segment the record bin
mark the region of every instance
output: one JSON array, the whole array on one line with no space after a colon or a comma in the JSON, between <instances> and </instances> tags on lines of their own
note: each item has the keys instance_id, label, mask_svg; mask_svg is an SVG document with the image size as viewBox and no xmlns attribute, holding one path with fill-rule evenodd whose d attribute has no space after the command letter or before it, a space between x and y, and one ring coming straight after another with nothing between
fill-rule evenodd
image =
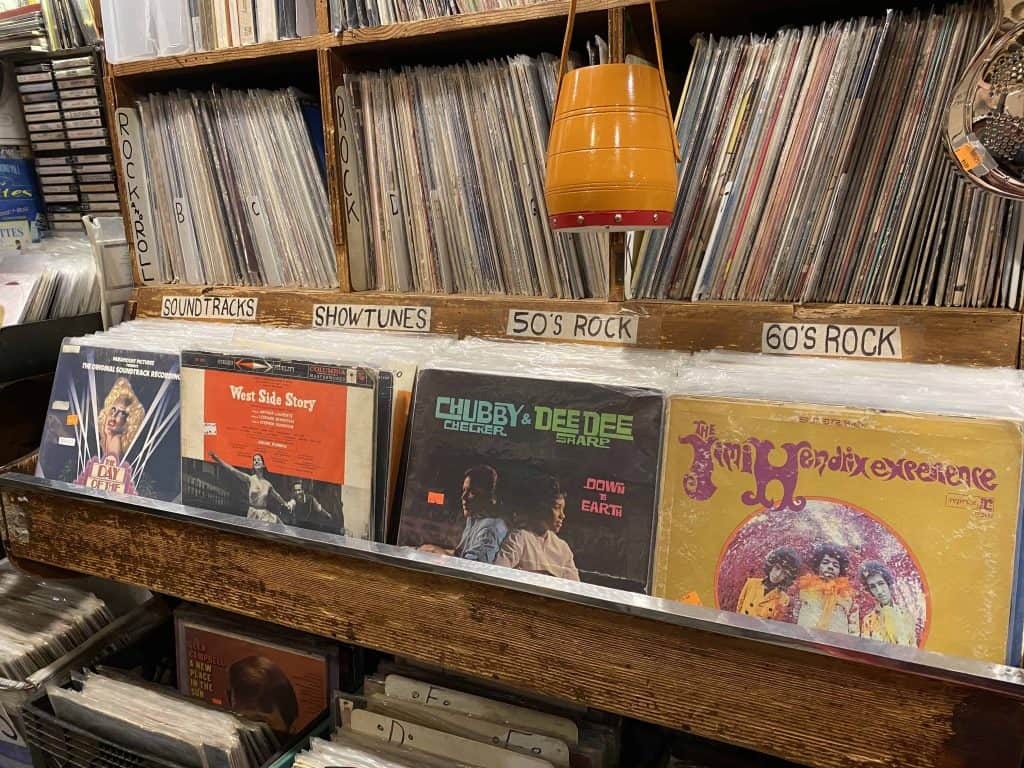
<instances>
[{"instance_id":1,"label":"record bin","mask_svg":"<svg viewBox=\"0 0 1024 768\"><path fill-rule=\"evenodd\" d=\"M54 714L46 692L44 691L23 708L23 717L34 768L161 768L193 768L154 756L128 749L62 720ZM271 758L262 768L291 768L298 753L308 748L311 738L325 736L331 729L330 718L325 717L313 723L293 743ZM61 687L73 689L81 684L70 680Z\"/></svg>"},{"instance_id":2,"label":"record bin","mask_svg":"<svg viewBox=\"0 0 1024 768\"><path fill-rule=\"evenodd\" d=\"M46 685L66 681L73 670L103 662L135 644L169 620L169 610L162 598L151 597L145 602L131 609L102 629L73 651L34 673L22 682L0 677L0 766L32 765L28 749L24 745L26 734L23 717L26 704L45 690Z\"/></svg>"}]
</instances>

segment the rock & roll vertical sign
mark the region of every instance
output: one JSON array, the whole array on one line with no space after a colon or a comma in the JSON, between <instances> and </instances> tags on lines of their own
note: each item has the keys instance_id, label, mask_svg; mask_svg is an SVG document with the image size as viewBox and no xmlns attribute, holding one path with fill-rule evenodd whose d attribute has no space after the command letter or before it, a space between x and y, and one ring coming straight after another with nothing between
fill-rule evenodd
<instances>
[{"instance_id":1,"label":"rock & roll vertical sign","mask_svg":"<svg viewBox=\"0 0 1024 768\"><path fill-rule=\"evenodd\" d=\"M118 145L122 173L129 210L129 221L125 223L132 236L138 272L143 284L158 282L160 276L157 262L154 223L150 200L141 129L138 114L134 109L118 108L116 112L116 141Z\"/></svg>"}]
</instances>

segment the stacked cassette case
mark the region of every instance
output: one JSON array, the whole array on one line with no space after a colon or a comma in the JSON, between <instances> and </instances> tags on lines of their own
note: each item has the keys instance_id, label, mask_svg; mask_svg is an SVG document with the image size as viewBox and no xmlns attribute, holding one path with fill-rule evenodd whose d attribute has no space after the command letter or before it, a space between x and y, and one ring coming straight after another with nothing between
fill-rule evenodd
<instances>
[{"instance_id":1,"label":"stacked cassette case","mask_svg":"<svg viewBox=\"0 0 1024 768\"><path fill-rule=\"evenodd\" d=\"M112 215L120 212L108 132L102 110L101 70L95 54L58 56L17 66L16 76L32 148L36 156L42 194L51 228L55 230L80 231L82 214Z\"/></svg>"}]
</instances>

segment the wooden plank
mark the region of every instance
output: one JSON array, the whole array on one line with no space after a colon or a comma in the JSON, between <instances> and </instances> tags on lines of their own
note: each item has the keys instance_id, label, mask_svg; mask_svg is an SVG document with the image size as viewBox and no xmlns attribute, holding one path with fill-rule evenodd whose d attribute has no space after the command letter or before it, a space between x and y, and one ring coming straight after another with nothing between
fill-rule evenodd
<instances>
[{"instance_id":1,"label":"wooden plank","mask_svg":"<svg viewBox=\"0 0 1024 768\"><path fill-rule=\"evenodd\" d=\"M900 328L904 361L1016 367L1021 345L1021 314L1006 310L850 305L796 305L775 303L636 301L612 302L584 300L577 301L498 296L442 296L417 294L349 293L330 291L181 286L135 289L139 317L159 317L164 296L255 296L259 298L258 321L272 325L311 327L314 305L339 303L430 306L433 332L496 337L505 336L510 309L633 315L637 320L639 347L687 350L727 349L751 352L761 351L762 331L764 323L894 325Z\"/></svg>"},{"instance_id":2,"label":"wooden plank","mask_svg":"<svg viewBox=\"0 0 1024 768\"><path fill-rule=\"evenodd\" d=\"M479 583L211 529L84 501L7 488L2 498L10 551L16 557L139 585L167 594L514 685L796 761L814 768L933 768L1018 768L1024 749L1024 702L1014 696L820 654L721 635Z\"/></svg>"},{"instance_id":3,"label":"wooden plank","mask_svg":"<svg viewBox=\"0 0 1024 768\"><path fill-rule=\"evenodd\" d=\"M422 38L431 38L431 42L439 42L445 37L499 28L567 16L568 10L568 0L548 0L534 4L512 8L471 13L454 16L420 20L383 26L345 30L341 37L342 48L366 47L392 44L398 41L416 41ZM626 6L641 4L646 0L579 0L577 10L579 14L591 13Z\"/></svg>"},{"instance_id":4,"label":"wooden plank","mask_svg":"<svg viewBox=\"0 0 1024 768\"><path fill-rule=\"evenodd\" d=\"M330 19L330 0L316 0L316 8L317 30L319 34L332 34Z\"/></svg>"},{"instance_id":5,"label":"wooden plank","mask_svg":"<svg viewBox=\"0 0 1024 768\"><path fill-rule=\"evenodd\" d=\"M203 52L113 64L110 69L113 77L120 78L171 72L179 70L192 69L299 54L333 46L338 44L338 38L333 34L319 34L313 36Z\"/></svg>"}]
</instances>

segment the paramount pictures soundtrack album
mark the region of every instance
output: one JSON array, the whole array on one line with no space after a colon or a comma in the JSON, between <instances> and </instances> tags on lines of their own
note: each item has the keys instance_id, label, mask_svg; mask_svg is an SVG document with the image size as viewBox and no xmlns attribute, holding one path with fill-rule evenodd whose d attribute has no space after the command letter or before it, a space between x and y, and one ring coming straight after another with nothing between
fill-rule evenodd
<instances>
[{"instance_id":1,"label":"paramount pictures soundtrack album","mask_svg":"<svg viewBox=\"0 0 1024 768\"><path fill-rule=\"evenodd\" d=\"M179 355L64 343L59 357L37 465L36 476L72 483L100 491L174 501L180 497Z\"/></svg>"},{"instance_id":2,"label":"paramount pictures soundtrack album","mask_svg":"<svg viewBox=\"0 0 1024 768\"><path fill-rule=\"evenodd\" d=\"M637 592L649 592L664 399L662 393L647 389L430 369L419 374L414 400L407 473L397 544Z\"/></svg>"},{"instance_id":3,"label":"paramount pictures soundtrack album","mask_svg":"<svg viewBox=\"0 0 1024 768\"><path fill-rule=\"evenodd\" d=\"M191 351L182 351L182 495L184 504L238 515L248 519L367 539L373 530L373 498L377 386L373 370L361 367Z\"/></svg>"},{"instance_id":4,"label":"paramount pictures soundtrack album","mask_svg":"<svg viewBox=\"0 0 1024 768\"><path fill-rule=\"evenodd\" d=\"M891 413L861 408L800 405L678 396L669 400L655 595L782 622L999 663L1014 663L1020 659L1021 626L1016 592L1023 441L1021 423L1011 420Z\"/></svg>"}]
</instances>

